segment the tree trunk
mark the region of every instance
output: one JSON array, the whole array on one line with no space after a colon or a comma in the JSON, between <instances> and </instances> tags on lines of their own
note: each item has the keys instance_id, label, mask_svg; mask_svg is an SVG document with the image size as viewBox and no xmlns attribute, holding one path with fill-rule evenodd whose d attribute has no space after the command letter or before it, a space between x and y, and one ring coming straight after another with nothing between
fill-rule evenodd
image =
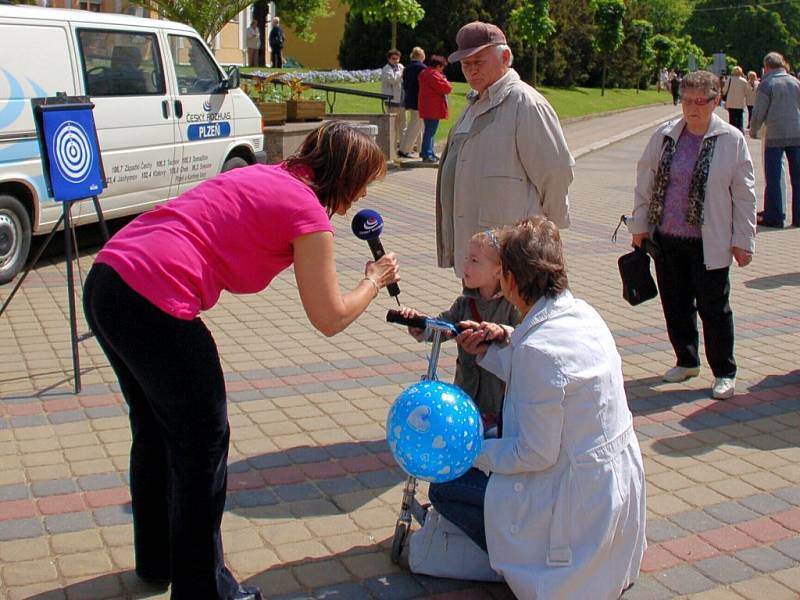
<instances>
[{"instance_id":1,"label":"tree trunk","mask_svg":"<svg viewBox=\"0 0 800 600\"><path fill-rule=\"evenodd\" d=\"M604 56L603 60L602 73L601 96L604 96L606 86L607 64L607 60L605 56Z\"/></svg>"},{"instance_id":2,"label":"tree trunk","mask_svg":"<svg viewBox=\"0 0 800 600\"><path fill-rule=\"evenodd\" d=\"M391 24L391 41L390 48L392 49L397 48L397 20L392 19Z\"/></svg>"},{"instance_id":3,"label":"tree trunk","mask_svg":"<svg viewBox=\"0 0 800 600\"><path fill-rule=\"evenodd\" d=\"M538 44L533 44L533 52L532 75L532 86L535 87L537 86L537 78L538 74L537 70L538 64Z\"/></svg>"}]
</instances>

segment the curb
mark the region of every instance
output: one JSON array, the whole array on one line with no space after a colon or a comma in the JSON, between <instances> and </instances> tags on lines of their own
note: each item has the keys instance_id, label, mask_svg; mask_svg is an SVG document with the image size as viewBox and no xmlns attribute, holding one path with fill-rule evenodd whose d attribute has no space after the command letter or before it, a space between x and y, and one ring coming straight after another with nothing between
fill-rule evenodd
<instances>
[{"instance_id":1,"label":"curb","mask_svg":"<svg viewBox=\"0 0 800 600\"><path fill-rule=\"evenodd\" d=\"M662 117L652 121L583 147L579 148L572 152L573 157L576 161L581 157L633 136L646 130L662 124L676 117L680 113L676 112L675 114L666 118ZM438 168L438 163L424 163L418 160L396 160L386 164L389 170L416 168ZM645 107L631 107L622 109L567 119L560 121L562 125L594 119L639 109Z\"/></svg>"},{"instance_id":2,"label":"curb","mask_svg":"<svg viewBox=\"0 0 800 600\"><path fill-rule=\"evenodd\" d=\"M574 159L578 159L583 156L633 136L646 130L662 124L676 117L677 114L667 118L660 117L660 118L650 122L622 132L616 135L577 149L572 154Z\"/></svg>"},{"instance_id":3,"label":"curb","mask_svg":"<svg viewBox=\"0 0 800 600\"><path fill-rule=\"evenodd\" d=\"M560 120L561 126L568 124L575 123L596 118L615 115L636 110L658 106L668 106L670 102L662 102L629 107L607 111L592 113L580 116L572 117Z\"/></svg>"}]
</instances>

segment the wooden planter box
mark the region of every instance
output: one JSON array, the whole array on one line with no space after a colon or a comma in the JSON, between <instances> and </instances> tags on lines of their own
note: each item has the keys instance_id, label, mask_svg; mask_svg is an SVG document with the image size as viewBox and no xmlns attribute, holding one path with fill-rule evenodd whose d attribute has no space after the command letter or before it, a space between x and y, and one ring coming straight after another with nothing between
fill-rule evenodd
<instances>
[{"instance_id":1,"label":"wooden planter box","mask_svg":"<svg viewBox=\"0 0 800 600\"><path fill-rule=\"evenodd\" d=\"M325 115L325 109L326 105L324 100L305 100L297 101L289 100L287 103L287 117L290 122L303 121L322 120Z\"/></svg>"},{"instance_id":2,"label":"wooden planter box","mask_svg":"<svg viewBox=\"0 0 800 600\"><path fill-rule=\"evenodd\" d=\"M262 116L262 126L273 125L282 125L286 123L287 119L287 103L283 102L255 102Z\"/></svg>"}]
</instances>

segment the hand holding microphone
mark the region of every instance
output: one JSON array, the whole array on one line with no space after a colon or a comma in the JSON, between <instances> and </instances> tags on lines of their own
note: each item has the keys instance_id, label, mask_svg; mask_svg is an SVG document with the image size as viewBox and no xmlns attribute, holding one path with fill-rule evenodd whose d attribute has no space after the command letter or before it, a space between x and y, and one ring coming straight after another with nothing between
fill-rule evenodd
<instances>
[{"instance_id":1,"label":"hand holding microphone","mask_svg":"<svg viewBox=\"0 0 800 600\"><path fill-rule=\"evenodd\" d=\"M371 280L376 279L375 283L381 285L388 281L387 290L400 304L398 296L400 292L399 286L395 282L399 280L397 273L397 261L394 253L386 254L380 240L380 235L383 229L383 220L378 212L368 209L363 209L356 214L352 221L352 232L360 239L367 241L375 261L374 263L368 263L365 272L366 277Z\"/></svg>"}]
</instances>

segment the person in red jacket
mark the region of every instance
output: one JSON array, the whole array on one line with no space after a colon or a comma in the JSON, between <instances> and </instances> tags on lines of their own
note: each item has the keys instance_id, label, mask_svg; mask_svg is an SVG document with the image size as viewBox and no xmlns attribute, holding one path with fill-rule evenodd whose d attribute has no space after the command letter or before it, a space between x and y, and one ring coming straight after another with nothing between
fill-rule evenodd
<instances>
[{"instance_id":1,"label":"person in red jacket","mask_svg":"<svg viewBox=\"0 0 800 600\"><path fill-rule=\"evenodd\" d=\"M443 56L433 55L430 60L430 66L419 74L419 84L418 107L420 118L424 120L424 130L420 154L424 162L437 162L438 158L434 151L434 139L440 120L448 118L448 107L447 96L452 90L452 85L447 79L443 72L448 62Z\"/></svg>"}]
</instances>

